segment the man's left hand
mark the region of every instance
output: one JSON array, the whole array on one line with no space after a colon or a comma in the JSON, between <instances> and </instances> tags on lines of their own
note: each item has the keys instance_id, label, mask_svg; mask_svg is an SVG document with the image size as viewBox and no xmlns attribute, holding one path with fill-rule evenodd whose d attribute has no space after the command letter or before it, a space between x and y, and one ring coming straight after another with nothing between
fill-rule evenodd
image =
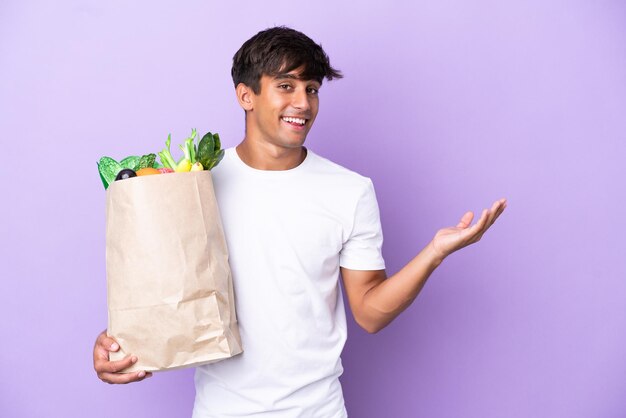
<instances>
[{"instance_id":1,"label":"man's left hand","mask_svg":"<svg viewBox=\"0 0 626 418\"><path fill-rule=\"evenodd\" d=\"M439 230L431 242L434 251L442 260L452 253L460 249L476 242L480 240L485 232L490 228L506 207L506 199L502 198L494 203L490 209L484 209L479 220L474 225L470 227L472 221L474 216L473 212L469 211L464 214L456 227L450 227Z\"/></svg>"}]
</instances>

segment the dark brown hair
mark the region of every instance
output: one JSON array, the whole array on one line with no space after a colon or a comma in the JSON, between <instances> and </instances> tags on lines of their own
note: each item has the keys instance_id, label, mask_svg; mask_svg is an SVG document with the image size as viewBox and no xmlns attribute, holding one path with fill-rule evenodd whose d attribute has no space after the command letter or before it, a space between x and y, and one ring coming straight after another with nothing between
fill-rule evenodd
<instances>
[{"instance_id":1,"label":"dark brown hair","mask_svg":"<svg viewBox=\"0 0 626 418\"><path fill-rule=\"evenodd\" d=\"M286 73L303 66L302 72L297 76L304 80L315 80L321 83L325 79L342 78L342 73L330 66L329 59L322 47L307 36L300 32L284 26L267 29L258 33L244 43L234 56L231 73L235 87L242 82L253 90L255 94L260 94L260 80L263 75L274 76L282 73Z\"/></svg>"}]
</instances>

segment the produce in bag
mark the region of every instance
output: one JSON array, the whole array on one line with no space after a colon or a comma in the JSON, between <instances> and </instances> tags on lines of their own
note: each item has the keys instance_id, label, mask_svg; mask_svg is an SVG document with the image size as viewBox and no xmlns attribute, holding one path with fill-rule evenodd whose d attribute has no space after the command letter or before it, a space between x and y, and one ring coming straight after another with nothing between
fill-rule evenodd
<instances>
[{"instance_id":1,"label":"produce in bag","mask_svg":"<svg viewBox=\"0 0 626 418\"><path fill-rule=\"evenodd\" d=\"M206 133L196 145L198 135L195 129L180 147L184 155L178 160L174 159L170 151L171 135L167 139L165 149L158 153L162 166L156 162L156 154L126 157L119 162L104 156L97 165L106 191L106 256L109 323L107 333L120 343L120 350L110 353L110 360L119 360L132 353L140 360L123 372L167 370L200 365L229 358L242 352L236 316L231 270L228 261L228 251L214 191L210 169L217 165L224 154L217 134Z\"/></svg>"}]
</instances>

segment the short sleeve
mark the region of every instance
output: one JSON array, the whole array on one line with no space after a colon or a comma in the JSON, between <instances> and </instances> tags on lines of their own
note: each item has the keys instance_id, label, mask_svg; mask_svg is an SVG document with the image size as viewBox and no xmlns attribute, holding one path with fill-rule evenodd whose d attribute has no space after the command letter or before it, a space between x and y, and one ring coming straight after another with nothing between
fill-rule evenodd
<instances>
[{"instance_id":1,"label":"short sleeve","mask_svg":"<svg viewBox=\"0 0 626 418\"><path fill-rule=\"evenodd\" d=\"M340 254L340 266L348 269L357 270L381 270L385 268L385 264L382 254L383 236L378 205L372 180L368 178L367 184L356 205L353 220L352 230L346 242L344 242Z\"/></svg>"}]
</instances>

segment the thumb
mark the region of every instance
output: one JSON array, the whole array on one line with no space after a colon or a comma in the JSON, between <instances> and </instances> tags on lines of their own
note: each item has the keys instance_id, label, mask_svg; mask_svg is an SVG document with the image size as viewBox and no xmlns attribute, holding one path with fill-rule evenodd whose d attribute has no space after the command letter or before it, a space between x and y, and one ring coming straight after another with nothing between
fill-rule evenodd
<instances>
[{"instance_id":1,"label":"thumb","mask_svg":"<svg viewBox=\"0 0 626 418\"><path fill-rule=\"evenodd\" d=\"M460 221L456 226L459 228L467 228L471 223L473 219L474 215L472 211L467 211L462 217Z\"/></svg>"},{"instance_id":2,"label":"thumb","mask_svg":"<svg viewBox=\"0 0 626 418\"><path fill-rule=\"evenodd\" d=\"M107 335L104 331L99 337L97 343L98 346L102 349L109 351L116 351L120 348L118 343L112 338Z\"/></svg>"}]
</instances>

